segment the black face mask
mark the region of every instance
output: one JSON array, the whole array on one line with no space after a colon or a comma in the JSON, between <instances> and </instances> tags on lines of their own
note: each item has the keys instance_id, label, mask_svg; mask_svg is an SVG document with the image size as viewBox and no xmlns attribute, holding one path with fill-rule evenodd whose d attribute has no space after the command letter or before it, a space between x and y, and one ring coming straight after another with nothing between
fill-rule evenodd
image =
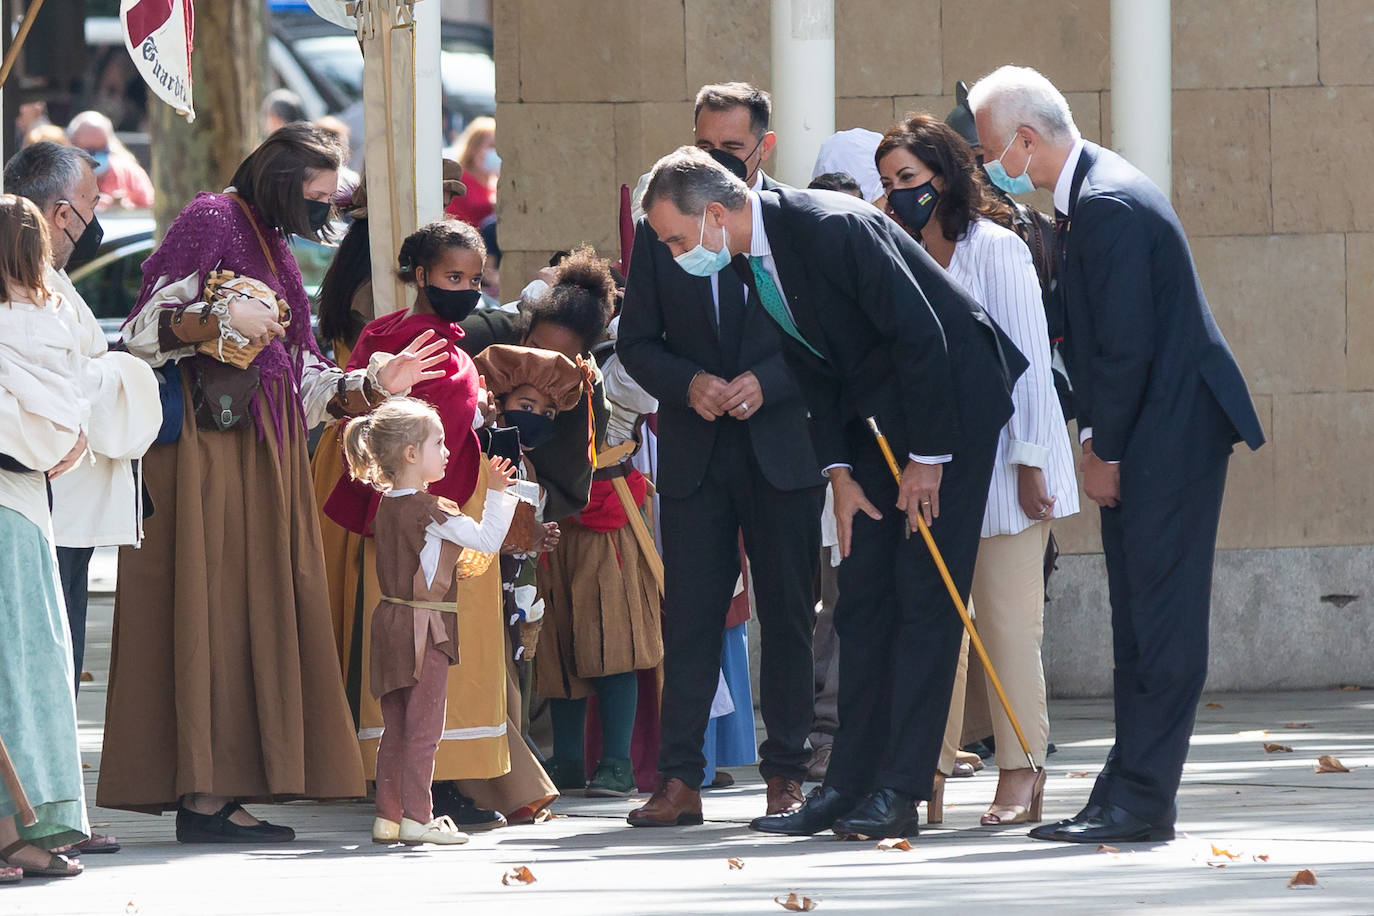
<instances>
[{"instance_id":1,"label":"black face mask","mask_svg":"<svg viewBox=\"0 0 1374 916\"><path fill-rule=\"evenodd\" d=\"M477 289L451 289L427 284L423 286L426 298L436 315L448 322L459 323L471 315L481 300L481 291Z\"/></svg>"},{"instance_id":2,"label":"black face mask","mask_svg":"<svg viewBox=\"0 0 1374 916\"><path fill-rule=\"evenodd\" d=\"M888 192L888 202L893 212L911 233L919 233L929 221L938 202L939 194L930 181L913 188L894 189Z\"/></svg>"},{"instance_id":3,"label":"black face mask","mask_svg":"<svg viewBox=\"0 0 1374 916\"><path fill-rule=\"evenodd\" d=\"M73 269L95 257L103 239L103 230L94 211L88 223L69 201L59 200L58 204L66 204L77 217L82 220L85 227L80 236L73 239L69 230L65 226L63 230L74 246L64 269Z\"/></svg>"},{"instance_id":4,"label":"black face mask","mask_svg":"<svg viewBox=\"0 0 1374 916\"><path fill-rule=\"evenodd\" d=\"M308 221L313 231L317 234L328 224L333 205L328 201L319 201L306 199Z\"/></svg>"},{"instance_id":5,"label":"black face mask","mask_svg":"<svg viewBox=\"0 0 1374 916\"><path fill-rule=\"evenodd\" d=\"M509 426L519 430L520 446L525 449L534 449L551 441L555 433L555 419L534 412L519 410L503 411L503 420Z\"/></svg>"},{"instance_id":6,"label":"black face mask","mask_svg":"<svg viewBox=\"0 0 1374 916\"><path fill-rule=\"evenodd\" d=\"M756 152L763 142L761 137L755 147L742 159L722 149L714 149L709 151L708 155L742 181L749 185L748 170L745 160Z\"/></svg>"}]
</instances>

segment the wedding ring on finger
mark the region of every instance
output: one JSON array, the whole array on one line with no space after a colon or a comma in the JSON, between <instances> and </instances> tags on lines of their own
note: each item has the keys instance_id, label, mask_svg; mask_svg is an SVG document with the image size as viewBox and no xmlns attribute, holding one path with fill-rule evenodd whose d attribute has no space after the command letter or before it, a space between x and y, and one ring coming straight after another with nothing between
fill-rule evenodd
<instances>
[{"instance_id":1,"label":"wedding ring on finger","mask_svg":"<svg viewBox=\"0 0 1374 916\"><path fill-rule=\"evenodd\" d=\"M743 401L739 406L742 413L749 413L749 405L747 401Z\"/></svg>"}]
</instances>

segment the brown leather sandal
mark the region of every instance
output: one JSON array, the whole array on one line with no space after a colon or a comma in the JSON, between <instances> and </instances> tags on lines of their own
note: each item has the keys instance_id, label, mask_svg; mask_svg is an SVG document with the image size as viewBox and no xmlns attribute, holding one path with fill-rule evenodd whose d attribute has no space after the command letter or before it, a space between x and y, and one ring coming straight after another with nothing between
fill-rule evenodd
<instances>
[{"instance_id":1,"label":"brown leather sandal","mask_svg":"<svg viewBox=\"0 0 1374 916\"><path fill-rule=\"evenodd\" d=\"M24 878L41 877L53 877L57 878L72 877L82 874L84 868L79 861L72 861L60 855L48 853L48 861L43 867L11 862L10 856L21 849L33 845L26 840L21 839L0 850L0 860L11 866L21 868Z\"/></svg>"}]
</instances>

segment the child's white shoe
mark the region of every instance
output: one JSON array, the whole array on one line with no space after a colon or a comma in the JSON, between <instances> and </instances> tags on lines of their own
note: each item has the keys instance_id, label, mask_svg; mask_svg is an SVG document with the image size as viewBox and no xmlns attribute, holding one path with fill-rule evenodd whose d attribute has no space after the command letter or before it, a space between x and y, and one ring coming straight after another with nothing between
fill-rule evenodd
<instances>
[{"instance_id":1,"label":"child's white shoe","mask_svg":"<svg viewBox=\"0 0 1374 916\"><path fill-rule=\"evenodd\" d=\"M467 843L469 839L468 835L460 831L449 816L439 816L423 826L417 821L404 817L399 825L398 838L405 845L417 845L425 843L439 845L459 845Z\"/></svg>"},{"instance_id":2,"label":"child's white shoe","mask_svg":"<svg viewBox=\"0 0 1374 916\"><path fill-rule=\"evenodd\" d=\"M372 828L372 842L376 844L388 845L398 843L400 824L377 816L374 820Z\"/></svg>"}]
</instances>

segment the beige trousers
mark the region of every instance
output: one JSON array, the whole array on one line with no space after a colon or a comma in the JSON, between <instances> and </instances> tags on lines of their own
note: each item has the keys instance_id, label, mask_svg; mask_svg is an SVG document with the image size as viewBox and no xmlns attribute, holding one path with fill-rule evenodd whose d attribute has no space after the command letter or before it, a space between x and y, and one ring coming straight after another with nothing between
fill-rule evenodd
<instances>
[{"instance_id":1,"label":"beige trousers","mask_svg":"<svg viewBox=\"0 0 1374 916\"><path fill-rule=\"evenodd\" d=\"M1043 558L1050 532L1050 521L1038 522L1019 534L997 536L981 539L974 574L971 597L976 627L1027 740L1037 766L1043 765L1048 741L1049 726L1044 675L1041 657L1044 601ZM996 765L1004 770L1027 767L1026 756L985 672L986 698L996 744ZM966 633L955 684L939 768L948 774L963 733L968 665L968 642Z\"/></svg>"}]
</instances>

